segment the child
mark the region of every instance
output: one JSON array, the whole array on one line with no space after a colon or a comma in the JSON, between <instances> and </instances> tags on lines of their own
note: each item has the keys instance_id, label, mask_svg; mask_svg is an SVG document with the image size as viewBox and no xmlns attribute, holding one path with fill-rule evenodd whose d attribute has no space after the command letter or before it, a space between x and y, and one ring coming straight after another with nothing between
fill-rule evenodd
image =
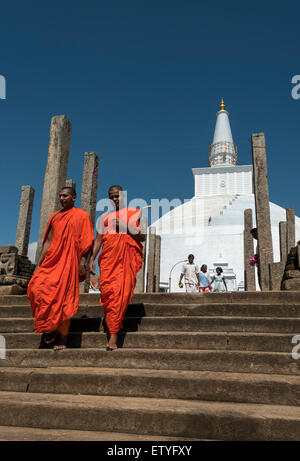
<instances>
[{"instance_id":1,"label":"child","mask_svg":"<svg viewBox=\"0 0 300 461\"><path fill-rule=\"evenodd\" d=\"M201 270L199 274L200 278L200 283L199 292L203 293L204 292L210 292L210 286L211 278L207 271L207 264L206 266L205 264L201 266Z\"/></svg>"},{"instance_id":2,"label":"child","mask_svg":"<svg viewBox=\"0 0 300 461\"><path fill-rule=\"evenodd\" d=\"M213 291L215 292L219 292L228 291L227 288L226 282L224 276L221 275L223 271L221 267L217 267L216 269L217 275L212 277L209 287L214 281L214 286Z\"/></svg>"}]
</instances>

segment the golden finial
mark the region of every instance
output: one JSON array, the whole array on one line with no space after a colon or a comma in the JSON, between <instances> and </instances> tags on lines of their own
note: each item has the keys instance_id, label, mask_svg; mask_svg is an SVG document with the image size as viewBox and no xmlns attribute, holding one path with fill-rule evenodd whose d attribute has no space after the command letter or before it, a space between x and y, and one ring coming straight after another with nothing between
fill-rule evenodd
<instances>
[{"instance_id":1,"label":"golden finial","mask_svg":"<svg viewBox=\"0 0 300 461\"><path fill-rule=\"evenodd\" d=\"M220 106L220 110L225 110L225 106L226 107L223 100L223 96L221 102Z\"/></svg>"}]
</instances>

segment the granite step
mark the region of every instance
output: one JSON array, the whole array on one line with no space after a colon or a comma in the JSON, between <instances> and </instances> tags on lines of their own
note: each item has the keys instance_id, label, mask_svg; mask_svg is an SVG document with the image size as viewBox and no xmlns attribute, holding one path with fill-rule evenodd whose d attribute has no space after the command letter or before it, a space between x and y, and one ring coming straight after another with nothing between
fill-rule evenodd
<instances>
[{"instance_id":1,"label":"granite step","mask_svg":"<svg viewBox=\"0 0 300 461\"><path fill-rule=\"evenodd\" d=\"M226 304L231 303L260 304L274 305L287 304L296 304L300 302L299 292L295 291L273 291L271 292L238 292L216 293L208 293L204 294L196 293L144 293L134 295L132 303L139 304L144 303L155 304L213 304L217 303ZM3 296L0 296L0 305L17 305L30 306L29 301L26 295L16 296L17 295ZM99 294L80 294L80 304L99 305Z\"/></svg>"},{"instance_id":2,"label":"granite step","mask_svg":"<svg viewBox=\"0 0 300 461\"><path fill-rule=\"evenodd\" d=\"M174 349L202 349L225 350L240 350L274 352L291 352L292 348L292 334L268 333L259 333L211 332L164 332L145 331L141 334L140 332L119 333L118 342L119 347L129 348ZM3 333L7 349L51 349L54 345L46 345L42 338L42 334L28 333ZM103 332L74 332L68 334L68 348L105 348L107 341L107 335Z\"/></svg>"},{"instance_id":3,"label":"granite step","mask_svg":"<svg viewBox=\"0 0 300 461\"><path fill-rule=\"evenodd\" d=\"M129 441L142 442L154 442L156 447L156 441L198 441L198 439L194 439L175 437L164 437L157 435L153 436L113 432L100 432L96 431L57 429L43 429L27 427L0 426L0 441L43 441L47 442L51 441L64 442L70 441L71 442L89 441L98 442L112 442L110 447L114 449L114 442L125 442Z\"/></svg>"},{"instance_id":4,"label":"granite step","mask_svg":"<svg viewBox=\"0 0 300 461\"><path fill-rule=\"evenodd\" d=\"M125 317L123 323L124 331L193 331L204 332L211 331L271 333L281 333L300 334L300 318L288 318L252 317L226 317L222 316L216 317L206 316L198 317ZM33 332L33 320L28 318L0 318L0 334L12 332ZM98 317L96 318L73 318L71 321L70 332L99 331L103 328L103 318Z\"/></svg>"},{"instance_id":5,"label":"granite step","mask_svg":"<svg viewBox=\"0 0 300 461\"><path fill-rule=\"evenodd\" d=\"M198 371L156 370L143 369L139 370L130 369L92 368L82 367L78 368L70 367L50 367L45 369L37 368L22 369L18 368L0 368L0 391L5 391L52 394L91 395L158 398L173 399L266 404L295 405L300 405L300 376L241 373L233 373Z\"/></svg>"},{"instance_id":6,"label":"granite step","mask_svg":"<svg viewBox=\"0 0 300 461\"><path fill-rule=\"evenodd\" d=\"M168 399L104 396L44 394L0 392L0 425L45 429L114 432L118 427L118 432L143 435L225 440L283 440L298 441L300 436L300 408L296 406L270 405L221 402L193 401L174 399Z\"/></svg>"},{"instance_id":7,"label":"granite step","mask_svg":"<svg viewBox=\"0 0 300 461\"><path fill-rule=\"evenodd\" d=\"M130 304L127 309L126 314L127 317L142 317L146 316L153 317L179 317L186 316L190 317L199 316L228 316L261 317L296 317L300 318L300 304L271 305L261 304L256 305L246 304L214 304L209 304L153 304ZM0 318L32 318L32 315L30 306L6 305L0 305ZM101 304L95 305L80 305L76 317L78 318L83 316L92 317L103 317L104 313Z\"/></svg>"},{"instance_id":8,"label":"granite step","mask_svg":"<svg viewBox=\"0 0 300 461\"><path fill-rule=\"evenodd\" d=\"M290 353L274 352L207 350L143 349L126 348L108 352L102 349L69 349L57 352L45 349L6 349L6 359L0 360L0 367L22 367L39 368L63 366L86 367L119 368L170 370L219 371L227 372L246 373L280 374L287 375L300 375L300 361L293 359Z\"/></svg>"}]
</instances>

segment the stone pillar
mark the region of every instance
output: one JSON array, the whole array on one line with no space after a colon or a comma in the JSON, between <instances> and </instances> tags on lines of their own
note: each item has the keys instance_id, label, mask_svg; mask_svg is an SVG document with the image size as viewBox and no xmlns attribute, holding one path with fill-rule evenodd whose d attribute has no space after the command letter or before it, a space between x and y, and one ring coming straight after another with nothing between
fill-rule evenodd
<instances>
[{"instance_id":1,"label":"stone pillar","mask_svg":"<svg viewBox=\"0 0 300 461\"><path fill-rule=\"evenodd\" d=\"M244 212L244 279L245 291L256 291L255 274L255 267L250 266L249 261L253 255L254 251L253 238L250 232L253 227L252 213L252 209L246 209Z\"/></svg>"},{"instance_id":2,"label":"stone pillar","mask_svg":"<svg viewBox=\"0 0 300 461\"><path fill-rule=\"evenodd\" d=\"M274 262L269 265L270 277L270 289L273 291L280 291L281 289L285 268L285 262L280 261L275 263Z\"/></svg>"},{"instance_id":3,"label":"stone pillar","mask_svg":"<svg viewBox=\"0 0 300 461\"><path fill-rule=\"evenodd\" d=\"M93 224L95 226L96 201L97 201L98 177L98 167L99 161L98 157L95 152L86 152L84 155L84 164L82 184L81 195L81 208L89 213Z\"/></svg>"},{"instance_id":4,"label":"stone pillar","mask_svg":"<svg viewBox=\"0 0 300 461\"><path fill-rule=\"evenodd\" d=\"M290 250L295 247L295 208L287 208L286 211L286 238L287 254L289 254Z\"/></svg>"},{"instance_id":5,"label":"stone pillar","mask_svg":"<svg viewBox=\"0 0 300 461\"><path fill-rule=\"evenodd\" d=\"M65 183L65 187L72 187L76 192L76 181L75 181L72 179L67 179Z\"/></svg>"},{"instance_id":6,"label":"stone pillar","mask_svg":"<svg viewBox=\"0 0 300 461\"><path fill-rule=\"evenodd\" d=\"M155 248L154 267L154 290L155 292L159 292L160 278L160 265L161 245L161 236L157 235L156 234L155 244Z\"/></svg>"},{"instance_id":7,"label":"stone pillar","mask_svg":"<svg viewBox=\"0 0 300 461\"><path fill-rule=\"evenodd\" d=\"M148 221L147 216L142 216L141 219L141 231L146 237L146 241L142 242L143 248L143 264L141 269L138 273L136 279L136 284L135 288L134 293L144 293L145 291L144 287L144 283L146 267L145 261L146 257L147 237L147 223Z\"/></svg>"},{"instance_id":8,"label":"stone pillar","mask_svg":"<svg viewBox=\"0 0 300 461\"><path fill-rule=\"evenodd\" d=\"M36 257L37 262L41 252L41 250L45 229L49 218L52 213L61 208L59 200L59 193L61 189L65 184L67 175L68 160L70 147L71 131L71 123L65 115L52 117L51 122L47 165L45 174L40 219L40 223Z\"/></svg>"},{"instance_id":9,"label":"stone pillar","mask_svg":"<svg viewBox=\"0 0 300 461\"><path fill-rule=\"evenodd\" d=\"M155 257L156 235L156 228L154 227L150 227L149 229L148 240L148 247L147 268L147 277L146 292L154 292L155 288L154 283L154 271Z\"/></svg>"},{"instance_id":10,"label":"stone pillar","mask_svg":"<svg viewBox=\"0 0 300 461\"><path fill-rule=\"evenodd\" d=\"M18 250L18 254L23 256L27 256L30 234L32 215L34 196L35 190L30 186L22 186L21 193L18 222L16 235L15 246Z\"/></svg>"},{"instance_id":11,"label":"stone pillar","mask_svg":"<svg viewBox=\"0 0 300 461\"><path fill-rule=\"evenodd\" d=\"M93 226L95 226L96 203L97 201L98 179L98 167L99 161L98 157L95 152L85 152L84 157L84 163L82 183L81 196L81 207L84 211L88 212L91 218ZM90 280L88 275L86 280L80 283L79 289L80 293L89 293ZM87 262L89 262L89 258Z\"/></svg>"},{"instance_id":12,"label":"stone pillar","mask_svg":"<svg viewBox=\"0 0 300 461\"><path fill-rule=\"evenodd\" d=\"M253 169L253 178L256 212L256 224L258 235L259 269L259 277L261 290L266 291L270 290L270 279L269 264L273 262L273 250L271 229L270 212L269 200L268 177L265 138L264 133L252 134L252 147Z\"/></svg>"},{"instance_id":13,"label":"stone pillar","mask_svg":"<svg viewBox=\"0 0 300 461\"><path fill-rule=\"evenodd\" d=\"M280 254L280 261L282 262L286 262L287 258L287 234L286 236L287 230L287 225L285 221L281 221L279 224L279 234Z\"/></svg>"}]
</instances>

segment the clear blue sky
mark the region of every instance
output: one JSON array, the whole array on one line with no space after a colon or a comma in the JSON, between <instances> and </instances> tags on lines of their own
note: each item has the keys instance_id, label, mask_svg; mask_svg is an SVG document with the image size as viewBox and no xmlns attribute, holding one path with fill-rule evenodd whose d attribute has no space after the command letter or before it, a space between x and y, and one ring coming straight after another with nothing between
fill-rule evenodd
<instances>
[{"instance_id":1,"label":"clear blue sky","mask_svg":"<svg viewBox=\"0 0 300 461\"><path fill-rule=\"evenodd\" d=\"M265 131L269 171L270 200L284 207L294 206L299 217L300 101L291 98L292 76L300 73L299 2L241 1L160 0L56 1L49 2L33 1L2 2L0 18L0 72L7 80L7 100L0 100L0 149L1 155L0 208L1 214L0 245L14 244L21 185L32 185L36 191L31 236L31 242L37 239L43 181L47 157L50 117L65 113L72 123L72 136L68 177L76 180L80 192L84 151L96 151L100 158L98 199L105 197L109 185L120 182L129 192L129 198L140 197L150 202L151 198L189 198L193 196L193 179L191 167L207 167L208 144L212 141L217 109L222 95L229 111L233 136L239 150L239 164L251 164L251 133Z\"/></svg>"}]
</instances>

